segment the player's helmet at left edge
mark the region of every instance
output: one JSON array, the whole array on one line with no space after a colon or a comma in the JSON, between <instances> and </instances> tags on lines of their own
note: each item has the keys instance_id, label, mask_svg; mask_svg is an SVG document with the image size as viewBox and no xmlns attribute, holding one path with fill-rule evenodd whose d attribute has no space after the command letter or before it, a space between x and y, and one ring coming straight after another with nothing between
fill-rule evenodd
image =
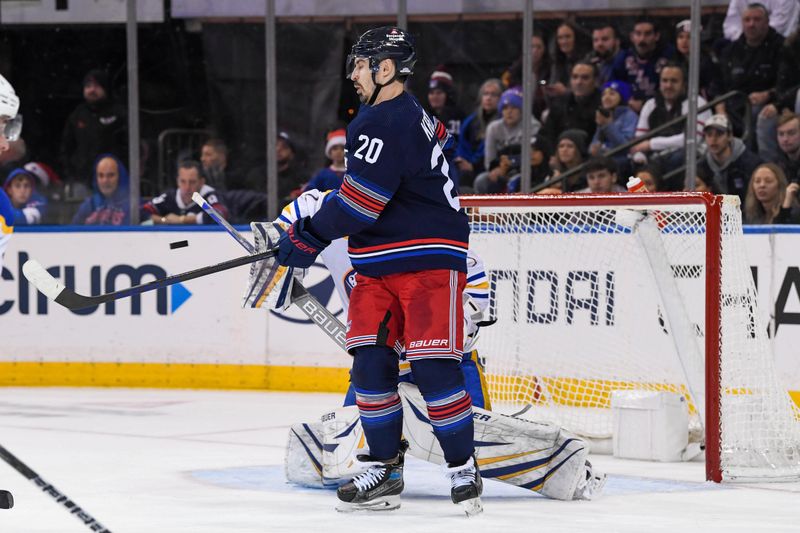
<instances>
[{"instance_id":1,"label":"player's helmet at left edge","mask_svg":"<svg viewBox=\"0 0 800 533\"><path fill-rule=\"evenodd\" d=\"M10 83L0 74L0 117L7 118L4 134L8 141L13 141L18 139L22 128L22 116L18 115L19 103L19 99Z\"/></svg>"},{"instance_id":2,"label":"player's helmet at left edge","mask_svg":"<svg viewBox=\"0 0 800 533\"><path fill-rule=\"evenodd\" d=\"M355 67L356 58L368 58L370 67L373 72L377 72L380 62L386 59L392 59L395 63L398 77L405 77L411 75L417 59L415 49L414 39L409 33L397 27L391 26L385 26L369 30L362 34L352 48L347 58L346 69L346 75L349 79Z\"/></svg>"}]
</instances>

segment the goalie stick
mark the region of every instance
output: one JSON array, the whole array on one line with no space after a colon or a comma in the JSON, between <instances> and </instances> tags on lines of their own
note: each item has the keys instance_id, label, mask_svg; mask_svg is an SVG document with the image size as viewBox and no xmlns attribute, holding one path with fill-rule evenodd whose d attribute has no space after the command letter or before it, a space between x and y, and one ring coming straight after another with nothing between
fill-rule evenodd
<instances>
[{"instance_id":1,"label":"goalie stick","mask_svg":"<svg viewBox=\"0 0 800 533\"><path fill-rule=\"evenodd\" d=\"M273 249L258 254L245 256L203 267L197 269L117 291L95 296L87 296L79 294L61 284L36 260L27 260L23 266L23 272L26 278L41 292L50 299L71 310L76 310L101 304L111 301L163 288L181 282L205 276L273 257L278 251Z\"/></svg>"},{"instance_id":2,"label":"goalie stick","mask_svg":"<svg viewBox=\"0 0 800 533\"><path fill-rule=\"evenodd\" d=\"M92 531L103 533L111 533L111 531L98 522L96 519L48 482L43 479L29 467L5 448L0 445L0 457L12 467L60 504L69 510L69 512L81 521Z\"/></svg>"},{"instance_id":3,"label":"goalie stick","mask_svg":"<svg viewBox=\"0 0 800 533\"><path fill-rule=\"evenodd\" d=\"M346 330L344 325L302 285L299 280L294 280L291 293L292 301L309 319L320 327L323 331L327 335L343 349L345 350ZM232 237L246 250L251 254L256 252L254 245L250 242L227 221L220 214L215 208L206 202L202 195L195 191L192 197L193 201L202 208L205 213L226 230L228 234Z\"/></svg>"}]
</instances>

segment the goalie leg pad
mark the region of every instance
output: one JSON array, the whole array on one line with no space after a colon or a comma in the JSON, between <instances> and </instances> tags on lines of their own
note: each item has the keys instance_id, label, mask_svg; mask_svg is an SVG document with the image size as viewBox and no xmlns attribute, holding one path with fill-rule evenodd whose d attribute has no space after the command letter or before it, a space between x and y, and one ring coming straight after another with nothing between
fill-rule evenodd
<instances>
[{"instance_id":1,"label":"goalie leg pad","mask_svg":"<svg viewBox=\"0 0 800 533\"><path fill-rule=\"evenodd\" d=\"M286 478L289 482L304 486L316 488L323 488L327 486L323 479L323 436L321 423L302 423L295 424L290 428L286 448L284 465Z\"/></svg>"},{"instance_id":2,"label":"goalie leg pad","mask_svg":"<svg viewBox=\"0 0 800 533\"><path fill-rule=\"evenodd\" d=\"M322 422L295 424L290 428L285 457L285 470L287 480L292 483L313 488L336 488L364 470L364 466L357 460L357 455L370 455L360 421L358 410L354 405L337 409L321 416Z\"/></svg>"},{"instance_id":3,"label":"goalie leg pad","mask_svg":"<svg viewBox=\"0 0 800 533\"><path fill-rule=\"evenodd\" d=\"M360 420L359 412L357 406L349 406L337 409L322 416L322 435L323 443L322 460L323 470L322 477L326 484L340 485L348 481L354 476L362 472L365 468L363 464L357 460L357 455L371 455Z\"/></svg>"},{"instance_id":4,"label":"goalie leg pad","mask_svg":"<svg viewBox=\"0 0 800 533\"><path fill-rule=\"evenodd\" d=\"M594 471L586 459L589 450L585 441L570 434L554 424L538 423L490 412L473 406L474 440L477 463L484 478L491 478L540 493L550 498L562 500L583 499L596 496L602 487L604 476ZM400 383L399 388L404 410L404 435L409 443L409 454L438 465L444 462L443 452L432 432L430 423L426 416L425 402L417 388L410 384ZM592 486L586 490L587 480L594 480L587 483Z\"/></svg>"}]
</instances>

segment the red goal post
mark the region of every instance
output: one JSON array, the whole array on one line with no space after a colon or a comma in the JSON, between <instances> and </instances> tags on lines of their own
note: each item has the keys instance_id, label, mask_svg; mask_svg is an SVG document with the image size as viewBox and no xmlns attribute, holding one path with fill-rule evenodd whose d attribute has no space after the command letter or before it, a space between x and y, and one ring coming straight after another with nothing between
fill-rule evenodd
<instances>
[{"instance_id":1,"label":"red goal post","mask_svg":"<svg viewBox=\"0 0 800 533\"><path fill-rule=\"evenodd\" d=\"M482 331L478 349L486 359L490 393L495 404L510 410L533 404L530 416L550 419L572 431L593 438L610 438L609 399L614 390L668 390L684 394L690 406L690 435L705 445L707 478L714 481L737 480L797 479L800 474L800 432L798 409L775 374L764 324L759 324L754 285L744 253L739 200L735 197L698 193L605 194L460 196L460 203L471 219L470 247L483 258L491 280L490 311L498 324Z\"/></svg>"}]
</instances>

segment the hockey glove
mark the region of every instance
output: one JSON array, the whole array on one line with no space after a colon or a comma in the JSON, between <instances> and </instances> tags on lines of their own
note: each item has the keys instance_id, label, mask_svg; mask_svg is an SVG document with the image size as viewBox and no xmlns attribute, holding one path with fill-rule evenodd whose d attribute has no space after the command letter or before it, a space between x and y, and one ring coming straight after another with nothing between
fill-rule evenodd
<instances>
[{"instance_id":1,"label":"hockey glove","mask_svg":"<svg viewBox=\"0 0 800 533\"><path fill-rule=\"evenodd\" d=\"M277 257L278 261L281 265L300 268L307 268L311 266L321 251L330 244L330 241L325 241L313 234L310 228L310 217L306 217L298 220L281 236L279 243L279 249Z\"/></svg>"},{"instance_id":2,"label":"hockey glove","mask_svg":"<svg viewBox=\"0 0 800 533\"><path fill-rule=\"evenodd\" d=\"M274 257L251 264L248 286L243 298L242 307L247 308L261 308L280 311L287 309L291 304L292 286L296 278L299 282L305 276L305 270L281 266ZM274 248L284 232L278 224L254 222L251 225L255 240L256 254Z\"/></svg>"}]
</instances>

